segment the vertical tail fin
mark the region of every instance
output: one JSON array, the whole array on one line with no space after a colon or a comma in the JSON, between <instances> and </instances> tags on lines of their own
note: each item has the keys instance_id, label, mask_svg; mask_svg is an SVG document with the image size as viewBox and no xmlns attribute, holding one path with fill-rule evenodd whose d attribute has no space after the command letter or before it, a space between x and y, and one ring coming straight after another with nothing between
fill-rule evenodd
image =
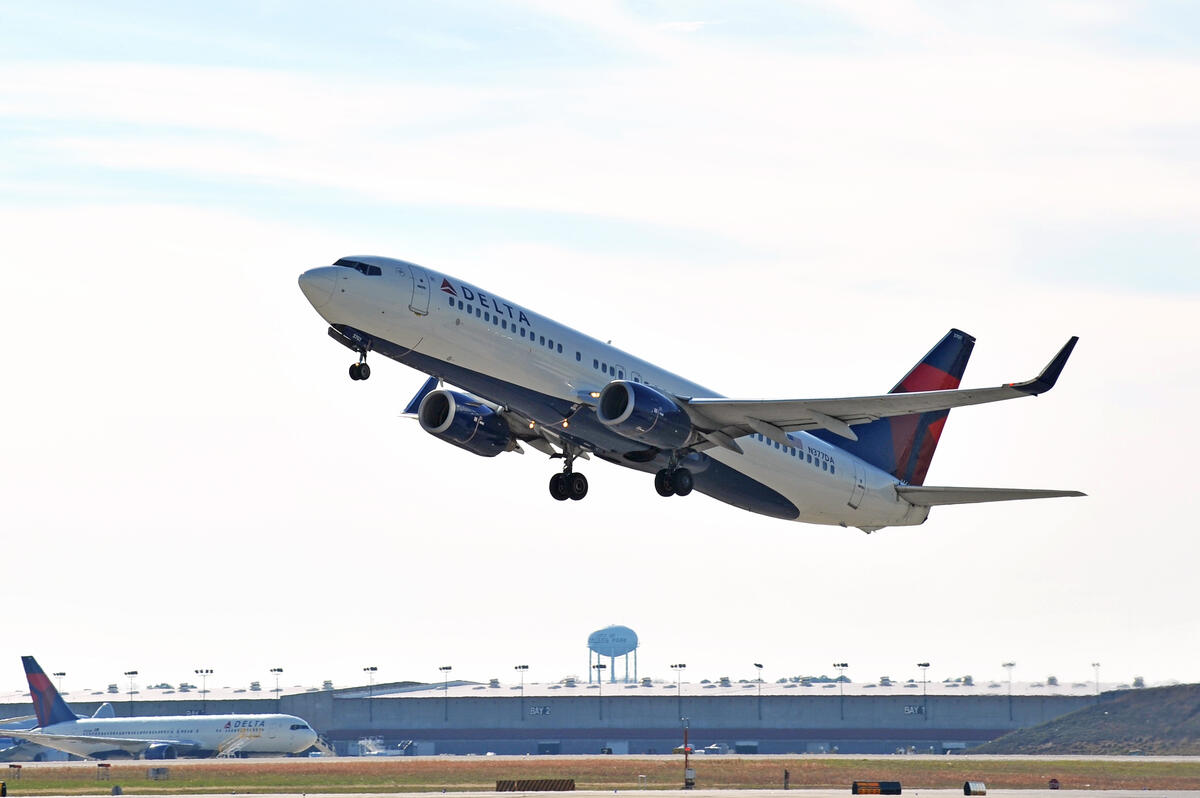
<instances>
[{"instance_id":1,"label":"vertical tail fin","mask_svg":"<svg viewBox=\"0 0 1200 798\"><path fill-rule=\"evenodd\" d=\"M823 430L811 433L912 485L923 485L949 411L932 412L887 418L854 427L859 440L850 441ZM958 388L976 339L960 330L952 329L892 388L891 393L945 390Z\"/></svg>"},{"instance_id":2,"label":"vertical tail fin","mask_svg":"<svg viewBox=\"0 0 1200 798\"><path fill-rule=\"evenodd\" d=\"M43 728L59 722L77 720L78 716L69 708L49 678L31 655L22 658L39 727Z\"/></svg>"}]
</instances>

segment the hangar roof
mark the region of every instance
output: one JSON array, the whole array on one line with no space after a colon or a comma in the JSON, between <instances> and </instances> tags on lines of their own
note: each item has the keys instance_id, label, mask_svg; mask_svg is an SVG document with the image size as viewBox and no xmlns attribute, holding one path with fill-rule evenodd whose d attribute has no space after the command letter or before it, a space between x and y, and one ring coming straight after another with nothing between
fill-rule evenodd
<instances>
[{"instance_id":1,"label":"hangar roof","mask_svg":"<svg viewBox=\"0 0 1200 798\"><path fill-rule=\"evenodd\" d=\"M376 698L424 698L445 696L442 683L393 682L331 689L327 687L281 686L283 696L331 690L339 698L365 698L369 693ZM237 700L275 700L275 690L264 683L259 689L231 687L209 687L204 695L199 688L187 689L144 687L134 691L133 701L196 701L203 697L210 701ZM682 695L700 697L758 694L758 683L754 681L715 680L704 682L683 681L678 688ZM979 680L973 686L957 682L930 681L927 685L927 695L995 696L1008 694L1008 681ZM1013 695L1068 696L1090 695L1096 692L1096 682L1064 682L1054 686L1039 682L1014 682L1012 686ZM782 683L763 681L761 691L764 696L814 696L839 694L837 681L788 682ZM841 692L848 696L921 696L923 687L918 680L890 684L845 682ZM525 683L524 697L556 697L584 695L601 691L597 684L568 679L550 683ZM459 698L506 697L520 692L519 684L481 683L457 680L449 682L449 696ZM643 679L640 683L604 682L603 695L676 695L676 681ZM129 691L112 692L105 689L83 688L63 691L67 703L111 702L116 704L130 700ZM20 704L30 702L28 690L0 692L0 704ZM1129 683L1101 682L1101 691L1130 688Z\"/></svg>"}]
</instances>

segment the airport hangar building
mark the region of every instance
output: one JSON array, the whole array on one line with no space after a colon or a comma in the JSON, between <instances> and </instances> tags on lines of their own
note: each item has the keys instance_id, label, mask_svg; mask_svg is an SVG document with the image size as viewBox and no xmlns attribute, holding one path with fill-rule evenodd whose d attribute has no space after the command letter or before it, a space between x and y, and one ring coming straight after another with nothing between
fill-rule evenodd
<instances>
[{"instance_id":1,"label":"airport hangar building","mask_svg":"<svg viewBox=\"0 0 1200 798\"><path fill-rule=\"evenodd\" d=\"M65 697L76 712L90 714L104 701L113 702L117 716L278 711L304 717L342 755L363 753L362 740L373 740L368 751L413 754L528 754L669 753L682 742L682 718L687 718L691 745L697 749L750 753L893 753L901 749L924 753L961 751L1018 729L1037 725L1100 700L1094 684L1059 685L1022 683L992 683L970 685L954 682L871 684L842 682L778 683L720 680L709 683L652 681L588 683L567 679L557 683L525 685L452 681L427 684L400 682L337 689L285 688L277 698L272 690L212 688L202 697L195 691L142 688L129 703L124 693L76 692ZM30 712L28 693L0 696L0 713L7 717Z\"/></svg>"}]
</instances>

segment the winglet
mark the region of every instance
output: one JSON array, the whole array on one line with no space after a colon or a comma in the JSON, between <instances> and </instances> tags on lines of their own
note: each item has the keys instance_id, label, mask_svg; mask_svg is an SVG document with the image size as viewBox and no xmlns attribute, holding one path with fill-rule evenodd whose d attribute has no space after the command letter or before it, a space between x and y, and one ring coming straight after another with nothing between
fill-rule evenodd
<instances>
[{"instance_id":1,"label":"winglet","mask_svg":"<svg viewBox=\"0 0 1200 798\"><path fill-rule=\"evenodd\" d=\"M415 417L422 401L428 394L438 387L439 381L437 377L431 376L409 402L401 415Z\"/></svg>"},{"instance_id":2,"label":"winglet","mask_svg":"<svg viewBox=\"0 0 1200 798\"><path fill-rule=\"evenodd\" d=\"M1014 383L1011 387L1023 393L1037 395L1051 390L1055 385L1078 340L1078 336L1072 336L1068 341L1036 378L1022 383Z\"/></svg>"}]
</instances>

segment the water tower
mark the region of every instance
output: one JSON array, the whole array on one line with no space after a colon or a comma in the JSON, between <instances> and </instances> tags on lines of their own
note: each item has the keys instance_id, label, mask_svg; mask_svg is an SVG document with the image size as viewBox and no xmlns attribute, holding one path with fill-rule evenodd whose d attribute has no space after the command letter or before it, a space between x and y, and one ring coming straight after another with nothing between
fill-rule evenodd
<instances>
[{"instance_id":1,"label":"water tower","mask_svg":"<svg viewBox=\"0 0 1200 798\"><path fill-rule=\"evenodd\" d=\"M625 660L625 682L630 683L629 664L629 654L633 653L633 682L637 682L637 657L638 637L633 630L624 626L614 625L594 632L588 636L589 662L588 674L590 684L595 670L592 666L592 655L596 654L596 662L600 662L603 657L609 657L610 682L616 682L615 658L622 656ZM598 681L602 680L602 674L595 679Z\"/></svg>"}]
</instances>

